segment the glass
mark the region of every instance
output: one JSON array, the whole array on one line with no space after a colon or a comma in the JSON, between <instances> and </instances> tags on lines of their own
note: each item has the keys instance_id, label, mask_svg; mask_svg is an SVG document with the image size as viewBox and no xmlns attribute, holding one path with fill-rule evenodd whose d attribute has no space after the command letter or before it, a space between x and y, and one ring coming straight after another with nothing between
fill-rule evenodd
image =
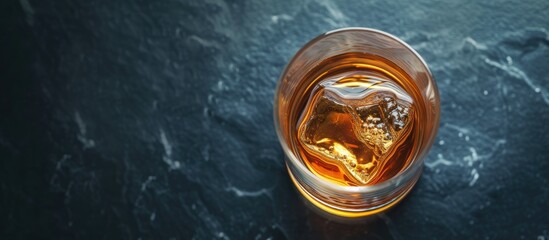
<instances>
[{"instance_id":1,"label":"glass","mask_svg":"<svg viewBox=\"0 0 549 240\"><path fill-rule=\"evenodd\" d=\"M298 51L286 67L279 80L275 96L274 113L275 126L278 137L286 156L285 160L289 175L297 189L305 199L324 212L346 218L362 217L378 213L387 209L399 202L409 193L421 175L424 159L434 141L439 126L440 104L437 86L424 60L408 45L398 38L382 31L365 28L344 28L328 32L313 39ZM379 58L398 68L407 78L414 89L417 113L419 119L416 123L417 134L412 139L415 147L410 148L410 160L391 175L362 185L351 183L347 185L332 181L312 171L300 149L297 126L301 113L305 110L305 100L318 80L310 74L321 65L333 63L332 59L354 53L355 59L370 61L365 58ZM390 158L386 161L398 160Z\"/></svg>"}]
</instances>

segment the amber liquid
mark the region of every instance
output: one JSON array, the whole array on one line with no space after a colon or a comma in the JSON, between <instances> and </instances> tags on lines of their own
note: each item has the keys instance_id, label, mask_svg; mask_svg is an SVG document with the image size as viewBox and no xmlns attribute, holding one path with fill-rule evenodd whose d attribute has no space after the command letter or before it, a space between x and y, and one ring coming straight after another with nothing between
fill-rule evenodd
<instances>
[{"instance_id":1,"label":"amber liquid","mask_svg":"<svg viewBox=\"0 0 549 240\"><path fill-rule=\"evenodd\" d=\"M311 172L327 180L342 185L370 185L387 180L409 166L417 152L420 139L418 125L425 108L420 100L419 90L410 76L395 64L382 57L361 53L345 53L325 60L305 75L307 86L302 86L296 99L295 111L291 116L295 123L293 144L303 161Z\"/></svg>"}]
</instances>

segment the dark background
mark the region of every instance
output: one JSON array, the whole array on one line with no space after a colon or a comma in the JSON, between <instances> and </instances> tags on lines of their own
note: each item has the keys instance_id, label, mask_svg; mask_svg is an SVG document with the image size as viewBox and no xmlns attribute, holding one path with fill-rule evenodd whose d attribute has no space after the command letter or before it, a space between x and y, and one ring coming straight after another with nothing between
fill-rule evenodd
<instances>
[{"instance_id":1,"label":"dark background","mask_svg":"<svg viewBox=\"0 0 549 240\"><path fill-rule=\"evenodd\" d=\"M179 0L139 1L10 0L1 2L0 157L0 239L323 239L549 239L549 2L545 1L297 1L191 1ZM351 225L337 223L319 216L304 206L285 172L282 152L275 135L272 117L274 87L279 75L293 54L310 39L326 31L345 26L371 27L392 33L412 45L427 61L439 86L442 105L441 126L436 142L427 158L424 173L412 193L398 206L367 223Z\"/></svg>"}]
</instances>

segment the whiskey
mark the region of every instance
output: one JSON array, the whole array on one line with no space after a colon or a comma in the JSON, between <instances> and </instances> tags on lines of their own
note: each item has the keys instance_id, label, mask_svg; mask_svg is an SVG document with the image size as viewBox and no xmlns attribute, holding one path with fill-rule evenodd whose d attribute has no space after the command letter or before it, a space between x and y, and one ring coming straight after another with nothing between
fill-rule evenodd
<instances>
[{"instance_id":1,"label":"whiskey","mask_svg":"<svg viewBox=\"0 0 549 240\"><path fill-rule=\"evenodd\" d=\"M401 201L412 189L421 175L425 158L436 137L440 116L440 100L436 83L425 61L406 43L394 36L376 29L360 28L344 28L326 32L310 41L296 53L284 70L277 85L274 106L274 117L275 129L285 155L285 161L289 176L301 196L319 212L348 219L365 217L385 211Z\"/></svg>"},{"instance_id":2,"label":"whiskey","mask_svg":"<svg viewBox=\"0 0 549 240\"><path fill-rule=\"evenodd\" d=\"M293 145L302 160L311 172L320 177L338 184L351 186L372 185L388 179L402 171L412 162L417 152L421 114L426 111L418 88L411 77L394 63L380 56L357 52L350 52L325 59L306 74L302 82L309 83L297 91L295 112L291 114L295 123Z\"/></svg>"}]
</instances>

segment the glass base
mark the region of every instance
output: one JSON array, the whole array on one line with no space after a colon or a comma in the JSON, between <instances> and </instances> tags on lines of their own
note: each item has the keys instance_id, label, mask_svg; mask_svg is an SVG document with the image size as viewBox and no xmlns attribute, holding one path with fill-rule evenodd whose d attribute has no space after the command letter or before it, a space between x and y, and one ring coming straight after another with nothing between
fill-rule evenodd
<instances>
[{"instance_id":1,"label":"glass base","mask_svg":"<svg viewBox=\"0 0 549 240\"><path fill-rule=\"evenodd\" d=\"M339 209L334 208L322 202L312 195L305 190L299 183L295 178L290 169L287 166L287 170L291 179L293 183L296 188L305 199L315 207L321 212L330 214L339 218L363 218L371 216L385 211L396 205L398 203L412 190L415 185L421 174L417 174L417 176L410 185L411 186L399 196L384 204L372 208L368 210L362 211L347 211Z\"/></svg>"}]
</instances>

